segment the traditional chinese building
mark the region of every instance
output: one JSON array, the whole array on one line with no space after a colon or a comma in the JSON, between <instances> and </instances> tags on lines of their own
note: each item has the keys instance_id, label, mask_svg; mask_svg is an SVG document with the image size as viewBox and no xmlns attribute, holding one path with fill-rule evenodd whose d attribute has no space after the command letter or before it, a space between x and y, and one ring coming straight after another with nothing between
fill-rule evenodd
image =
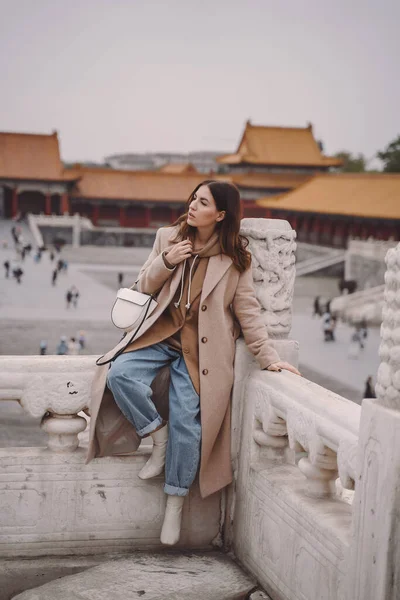
<instances>
[{"instance_id":1,"label":"traditional chinese building","mask_svg":"<svg viewBox=\"0 0 400 600\"><path fill-rule=\"evenodd\" d=\"M311 123L305 128L259 126L252 125L248 120L235 153L221 156L217 159L220 166L220 172L227 173L238 186L240 190L244 205L244 216L261 217L265 215L256 201L259 197L273 196L287 192L297 187L319 173L326 172L341 165L341 161L335 158L324 156L320 145L314 137Z\"/></svg>"},{"instance_id":2,"label":"traditional chinese building","mask_svg":"<svg viewBox=\"0 0 400 600\"><path fill-rule=\"evenodd\" d=\"M152 228L174 222L183 211L187 199L194 188L207 177L235 182L241 193L244 217L276 217L288 219L297 231L299 240L344 247L348 237L387 239L391 237L399 239L399 220L400 176L387 174L343 174L329 172L341 165L339 160L323 155L320 145L314 138L312 127L296 128L255 126L247 122L236 152L218 157L219 173L201 174L191 163L166 164L158 170L124 170L78 166L66 169L61 161L57 134L45 135L10 133L0 133L0 213L9 218L21 213L68 214L79 213L90 218L95 225Z\"/></svg>"},{"instance_id":3,"label":"traditional chinese building","mask_svg":"<svg viewBox=\"0 0 400 600\"><path fill-rule=\"evenodd\" d=\"M57 133L49 135L44 135L12 133L0 133L0 210L6 219L25 212L52 214L62 214L69 211L69 194L74 183L74 173L64 169L60 157Z\"/></svg>"},{"instance_id":4,"label":"traditional chinese building","mask_svg":"<svg viewBox=\"0 0 400 600\"><path fill-rule=\"evenodd\" d=\"M297 188L285 194L259 199L257 204L265 217L279 218L288 220L297 232L298 240L318 244L346 247L348 238L373 239L387 240L391 238L395 240L400 240L400 174L378 173L330 173L316 176Z\"/></svg>"}]
</instances>

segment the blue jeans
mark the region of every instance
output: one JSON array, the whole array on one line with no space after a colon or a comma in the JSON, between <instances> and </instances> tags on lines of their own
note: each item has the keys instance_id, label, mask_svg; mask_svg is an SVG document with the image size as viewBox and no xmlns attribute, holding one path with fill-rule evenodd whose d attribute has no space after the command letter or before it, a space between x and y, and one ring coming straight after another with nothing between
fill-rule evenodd
<instances>
[{"instance_id":1,"label":"blue jeans","mask_svg":"<svg viewBox=\"0 0 400 600\"><path fill-rule=\"evenodd\" d=\"M169 411L169 433L166 458L164 492L170 495L186 496L196 475L200 457L201 432L199 396L195 390L187 370L183 356L177 351L162 342L148 347L120 355L112 364L107 377L107 384L113 394L114 398L122 413L134 426L140 437L152 432L162 424L162 418L158 413L152 400L152 390L150 386L160 369L166 365L170 364Z\"/></svg>"}]
</instances>

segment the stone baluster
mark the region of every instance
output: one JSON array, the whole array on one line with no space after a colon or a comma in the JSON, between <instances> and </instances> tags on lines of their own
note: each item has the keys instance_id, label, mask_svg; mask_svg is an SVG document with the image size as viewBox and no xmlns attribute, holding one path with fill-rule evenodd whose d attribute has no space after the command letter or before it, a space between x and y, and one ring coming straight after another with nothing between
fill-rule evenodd
<instances>
[{"instance_id":1,"label":"stone baluster","mask_svg":"<svg viewBox=\"0 0 400 600\"><path fill-rule=\"evenodd\" d=\"M87 423L86 418L77 414L89 405L90 397L90 388L95 368L93 357L7 357L2 360L2 372L0 376L0 385L4 399L11 399L18 400L23 408L32 416L42 418L41 427L49 435L47 447L54 452L72 452L78 447L79 443L78 435L86 429Z\"/></svg>"},{"instance_id":2,"label":"stone baluster","mask_svg":"<svg viewBox=\"0 0 400 600\"><path fill-rule=\"evenodd\" d=\"M386 265L383 322L381 328L380 364L376 389L378 399L364 399L362 407L355 494L353 505L353 538L349 571L348 600L394 600L399 597L400 583L400 384L400 244L395 248L389 250L386 256Z\"/></svg>"},{"instance_id":3,"label":"stone baluster","mask_svg":"<svg viewBox=\"0 0 400 600\"><path fill-rule=\"evenodd\" d=\"M316 416L312 411L291 409L288 414L288 428L289 446L295 453L297 465L306 478L307 482L307 494L310 496L320 498L332 496L336 493L335 482L338 476L337 454L323 443L317 431Z\"/></svg>"}]
</instances>

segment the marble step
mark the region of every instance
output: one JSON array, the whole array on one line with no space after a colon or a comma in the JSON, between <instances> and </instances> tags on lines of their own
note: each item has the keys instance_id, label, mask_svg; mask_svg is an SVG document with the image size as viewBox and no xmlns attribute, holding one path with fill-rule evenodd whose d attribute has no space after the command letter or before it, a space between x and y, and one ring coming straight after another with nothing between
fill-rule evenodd
<instances>
[{"instance_id":1,"label":"marble step","mask_svg":"<svg viewBox=\"0 0 400 600\"><path fill-rule=\"evenodd\" d=\"M65 576L13 596L13 600L84 600L136 600L140 598L148 600L244 600L256 586L256 582L225 554L217 552L204 553L174 552L156 554L134 553L129 556L119 557L72 575Z\"/></svg>"}]
</instances>

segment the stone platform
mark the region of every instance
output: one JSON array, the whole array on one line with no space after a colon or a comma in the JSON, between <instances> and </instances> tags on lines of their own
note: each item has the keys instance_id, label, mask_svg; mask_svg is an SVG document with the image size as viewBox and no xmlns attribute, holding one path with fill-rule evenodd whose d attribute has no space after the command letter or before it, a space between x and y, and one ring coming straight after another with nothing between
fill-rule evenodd
<instances>
[{"instance_id":1,"label":"stone platform","mask_svg":"<svg viewBox=\"0 0 400 600\"><path fill-rule=\"evenodd\" d=\"M30 568L29 562L13 561L0 567L8 581L6 587L2 586L3 591L0 600L7 600L12 597L16 600L67 600L100 600L104 599L123 600L142 598L146 600L238 600L248 598L249 593L256 587L256 581L245 574L239 566L224 554L216 552L204 553L179 553L168 552L157 554L134 553L128 557L116 556L95 566L91 566L86 559L81 564L76 560L67 567L76 573L59 577L66 568L60 560L58 575L56 563L51 565L51 580L38 587L32 587L43 581L42 570L46 570L46 564L39 565L39 561L33 561L33 568ZM24 582L24 587L28 584L32 588L14 595L21 587L21 571L17 572L17 568L29 571L30 575Z\"/></svg>"}]
</instances>

